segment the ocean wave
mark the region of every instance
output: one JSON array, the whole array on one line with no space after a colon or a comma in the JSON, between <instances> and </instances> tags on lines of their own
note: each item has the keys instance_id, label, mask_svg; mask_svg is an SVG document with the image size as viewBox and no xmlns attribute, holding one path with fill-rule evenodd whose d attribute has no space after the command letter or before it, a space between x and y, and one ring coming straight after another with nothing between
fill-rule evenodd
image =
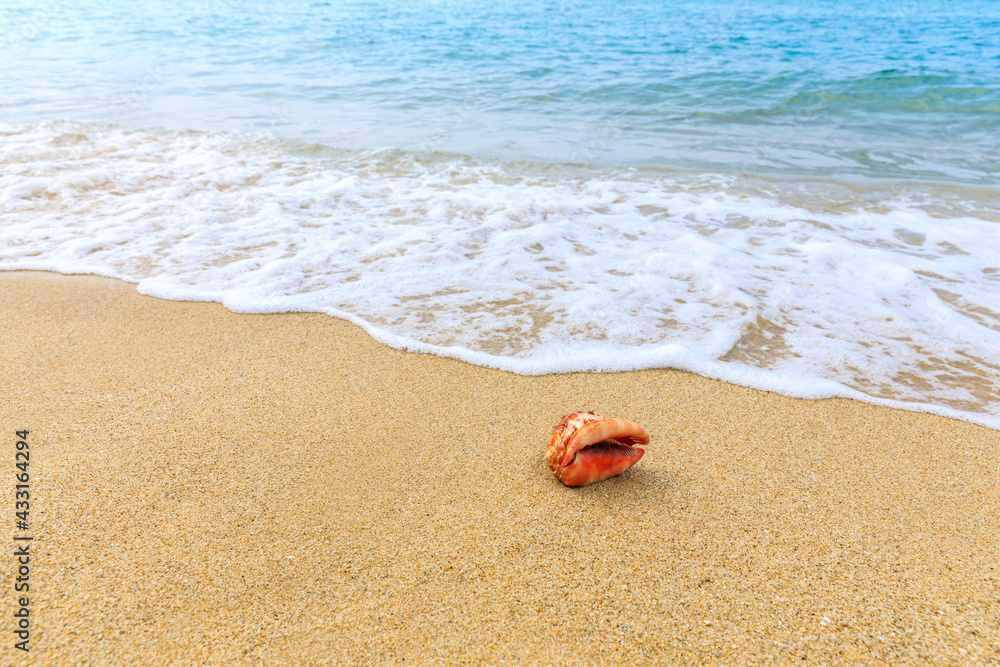
<instances>
[{"instance_id":1,"label":"ocean wave","mask_svg":"<svg viewBox=\"0 0 1000 667\"><path fill-rule=\"evenodd\" d=\"M765 180L743 173L713 175L658 169L604 169L400 151L347 151L260 136L156 130L136 131L104 124L46 122L0 127L0 269L34 269L106 275L137 283L141 292L164 298L217 301L238 312L320 311L353 321L387 344L527 374L671 367L798 397L841 396L946 415L1000 429L1000 235L994 190L961 186Z\"/></svg>"}]
</instances>

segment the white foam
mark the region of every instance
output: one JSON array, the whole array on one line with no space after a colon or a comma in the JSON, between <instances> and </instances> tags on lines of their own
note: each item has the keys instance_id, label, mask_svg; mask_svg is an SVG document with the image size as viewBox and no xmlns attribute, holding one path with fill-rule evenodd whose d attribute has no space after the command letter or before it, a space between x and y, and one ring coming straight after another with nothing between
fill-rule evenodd
<instances>
[{"instance_id":1,"label":"white foam","mask_svg":"<svg viewBox=\"0 0 1000 667\"><path fill-rule=\"evenodd\" d=\"M1000 429L1000 237L1000 224L966 212L945 217L902 197L872 205L811 195L780 198L752 191L737 177L636 173L575 175L560 167L489 164L432 156L321 151L317 157L271 139L189 133L131 132L77 123L0 128L0 269L35 269L106 275L138 283L140 292L170 299L218 301L238 312L318 311L349 319L389 346L452 357L523 374L673 367L756 388L807 398L841 396L950 416Z\"/></svg>"}]
</instances>

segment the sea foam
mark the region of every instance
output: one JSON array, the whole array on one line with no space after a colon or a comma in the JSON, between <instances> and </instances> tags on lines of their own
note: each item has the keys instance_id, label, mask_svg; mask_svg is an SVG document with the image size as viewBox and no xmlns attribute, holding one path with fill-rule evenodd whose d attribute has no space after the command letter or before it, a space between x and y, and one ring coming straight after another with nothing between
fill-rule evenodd
<instances>
[{"instance_id":1,"label":"sea foam","mask_svg":"<svg viewBox=\"0 0 1000 667\"><path fill-rule=\"evenodd\" d=\"M737 173L710 176L650 169L595 169L391 151L340 151L261 136L124 129L106 125L47 122L0 127L0 270L30 269L105 275L137 283L140 292L163 298L216 301L239 313L322 312L352 321L386 344L523 374L669 367L805 399L840 396L964 419L1000 429L1000 223L956 188L917 189L831 182L780 184Z\"/></svg>"}]
</instances>

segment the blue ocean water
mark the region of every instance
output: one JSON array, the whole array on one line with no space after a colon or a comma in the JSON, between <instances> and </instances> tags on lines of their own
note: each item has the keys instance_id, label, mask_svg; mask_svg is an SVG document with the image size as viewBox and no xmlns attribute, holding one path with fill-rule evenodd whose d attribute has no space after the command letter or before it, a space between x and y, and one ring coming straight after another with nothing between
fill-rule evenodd
<instances>
[{"instance_id":1,"label":"blue ocean water","mask_svg":"<svg viewBox=\"0 0 1000 667\"><path fill-rule=\"evenodd\" d=\"M690 2L580 0L479 3L468 1L352 2L181 0L177 2L12 2L0 9L5 44L2 113L7 119L66 118L201 130L258 130L343 148L398 148L541 160L816 174L852 174L882 178L925 178L989 184L998 167L997 120L1000 116L1000 10L993 1L924 0L898 3L710 0Z\"/></svg>"},{"instance_id":2,"label":"blue ocean water","mask_svg":"<svg viewBox=\"0 0 1000 667\"><path fill-rule=\"evenodd\" d=\"M0 269L34 268L117 276L167 298L211 299L248 312L321 311L353 320L384 342L525 373L673 366L798 397L843 396L953 416L1000 428L1000 107L1000 6L988 0L898 2L513 0L501 3L416 0L410 3L210 0L76 2L13 0L0 8Z\"/></svg>"}]
</instances>

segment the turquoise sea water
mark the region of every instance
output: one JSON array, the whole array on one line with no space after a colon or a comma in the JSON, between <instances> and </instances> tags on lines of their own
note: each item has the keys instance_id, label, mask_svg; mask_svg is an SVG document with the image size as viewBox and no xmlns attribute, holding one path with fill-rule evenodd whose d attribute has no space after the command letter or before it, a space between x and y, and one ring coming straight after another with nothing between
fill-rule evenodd
<instances>
[{"instance_id":1,"label":"turquoise sea water","mask_svg":"<svg viewBox=\"0 0 1000 667\"><path fill-rule=\"evenodd\" d=\"M243 312L314 310L352 319L384 342L525 373L671 366L801 397L841 395L1000 425L1000 70L1000 4L984 0L899 2L573 2L333 2L291 1L59 2L14 0L0 8L0 269L32 268L111 275L138 283L140 290L171 298L211 299Z\"/></svg>"},{"instance_id":2,"label":"turquoise sea water","mask_svg":"<svg viewBox=\"0 0 1000 667\"><path fill-rule=\"evenodd\" d=\"M12 2L0 10L5 35L2 114L5 119L65 118L201 130L265 131L343 148L397 148L545 160L822 175L941 180L990 185L1000 163L997 124L1000 114L1000 8L992 1L844 2L643 1L471 2L180 2Z\"/></svg>"}]
</instances>

